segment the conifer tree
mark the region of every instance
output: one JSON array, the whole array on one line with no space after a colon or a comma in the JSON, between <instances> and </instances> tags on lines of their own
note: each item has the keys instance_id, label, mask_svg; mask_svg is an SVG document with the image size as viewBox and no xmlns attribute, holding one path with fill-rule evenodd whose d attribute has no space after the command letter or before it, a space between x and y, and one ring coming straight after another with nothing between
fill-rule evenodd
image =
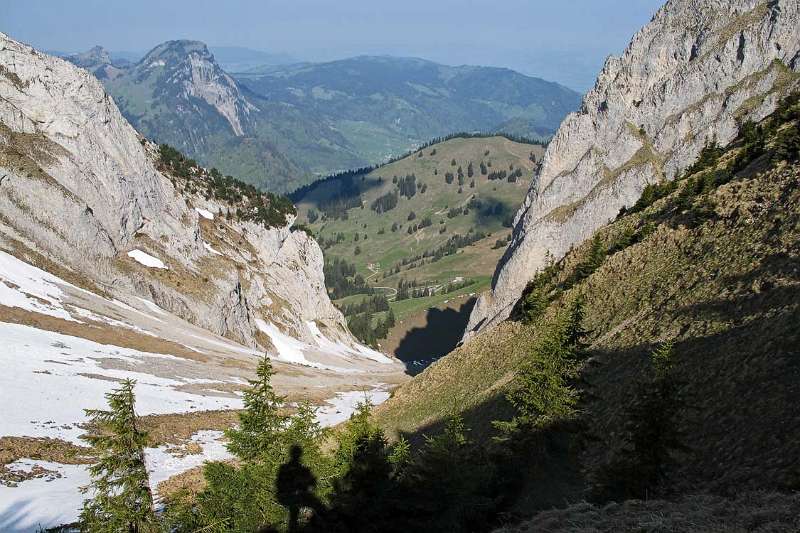
<instances>
[{"instance_id":1,"label":"conifer tree","mask_svg":"<svg viewBox=\"0 0 800 533\"><path fill-rule=\"evenodd\" d=\"M487 527L483 522L495 505L489 494L493 468L477 451L467 436L467 429L462 418L455 414L447 421L443 431L435 436L426 436L424 445L408 465L402 478L401 497L408 520L408 531L480 531Z\"/></svg>"},{"instance_id":2,"label":"conifer tree","mask_svg":"<svg viewBox=\"0 0 800 533\"><path fill-rule=\"evenodd\" d=\"M584 328L585 312L585 300L584 295L580 294L573 299L567 310L567 318L565 328L565 340L566 344L572 351L574 357L580 357L587 346L585 339L589 332Z\"/></svg>"},{"instance_id":3,"label":"conifer tree","mask_svg":"<svg viewBox=\"0 0 800 533\"><path fill-rule=\"evenodd\" d=\"M627 407L625 427L625 440L622 446L609 461L598 468L591 474L593 496L598 499L646 498L654 493L674 462L674 452L688 450L682 443L682 434L679 429L678 418L683 406L679 393L679 384L674 376L673 368L674 346L672 342L666 342L659 345L650 355L654 374L638 382Z\"/></svg>"},{"instance_id":4,"label":"conifer tree","mask_svg":"<svg viewBox=\"0 0 800 533\"><path fill-rule=\"evenodd\" d=\"M334 457L335 469L339 473L335 481L331 504L335 522L342 531L381 531L380 522L386 519L389 492L393 489L392 478L393 466L390 460L388 442L382 430L370 420L371 408L369 400L359 404L345 427L338 435L338 447Z\"/></svg>"},{"instance_id":5,"label":"conifer tree","mask_svg":"<svg viewBox=\"0 0 800 533\"><path fill-rule=\"evenodd\" d=\"M135 413L134 380L124 380L119 388L106 395L110 410L85 410L90 422L91 432L82 437L92 448L98 462L88 468L92 477L91 486L84 489L93 491L95 496L85 502L80 518L82 532L118 532L143 533L157 530L157 523L153 509L153 501L144 456L144 448L147 441L147 434L138 428Z\"/></svg>"},{"instance_id":6,"label":"conifer tree","mask_svg":"<svg viewBox=\"0 0 800 533\"><path fill-rule=\"evenodd\" d=\"M271 384L271 377L275 374L269 358L266 353L257 368L257 376L255 380L249 380L250 388L243 392L244 411L239 414L239 427L226 430L225 434L229 441L228 446L229 451L244 461L262 460L266 459L276 452L275 447L278 443L278 436L283 430L287 421L287 417L279 412L286 398L276 394Z\"/></svg>"}]
</instances>

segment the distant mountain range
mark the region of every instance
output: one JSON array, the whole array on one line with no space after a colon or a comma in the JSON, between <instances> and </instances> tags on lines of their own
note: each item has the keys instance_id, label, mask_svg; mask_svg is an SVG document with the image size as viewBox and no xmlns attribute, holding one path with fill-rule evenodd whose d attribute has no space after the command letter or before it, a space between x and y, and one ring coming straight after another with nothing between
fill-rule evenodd
<instances>
[{"instance_id":1,"label":"distant mountain range","mask_svg":"<svg viewBox=\"0 0 800 533\"><path fill-rule=\"evenodd\" d=\"M104 84L128 120L148 138L173 145L207 165L269 189L285 193L331 172L384 161L432 138L458 131L500 131L522 136L540 138L550 136L567 113L579 107L579 94L565 87L507 69L469 66L450 67L419 59L364 56L326 63L281 65L289 57L233 47L216 49L220 61L203 42L183 40L164 42L133 63L97 47L85 53L68 55L67 59L95 74ZM221 64L244 73L229 74Z\"/></svg>"}]
</instances>

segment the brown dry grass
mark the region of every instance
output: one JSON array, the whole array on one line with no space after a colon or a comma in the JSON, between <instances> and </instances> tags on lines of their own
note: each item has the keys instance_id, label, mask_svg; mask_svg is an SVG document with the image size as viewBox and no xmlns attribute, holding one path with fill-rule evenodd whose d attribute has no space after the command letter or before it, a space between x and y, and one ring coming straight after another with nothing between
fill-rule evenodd
<instances>
[{"instance_id":1,"label":"brown dry grass","mask_svg":"<svg viewBox=\"0 0 800 533\"><path fill-rule=\"evenodd\" d=\"M800 494L786 494L762 492L741 494L734 499L708 495L692 495L673 502L662 500L639 501L634 499L621 504L613 503L601 507L586 503L579 503L563 509L542 512L529 521L515 526L499 529L497 533L588 533L637 532L660 533L744 533L748 532L793 533L800 531Z\"/></svg>"},{"instance_id":2,"label":"brown dry grass","mask_svg":"<svg viewBox=\"0 0 800 533\"><path fill-rule=\"evenodd\" d=\"M238 410L218 410L216 411L205 411L177 414L147 415L139 418L142 429L148 432L149 446L157 447L164 444L177 445L182 445L194 434L202 430L225 430L235 425L238 421Z\"/></svg>"},{"instance_id":3,"label":"brown dry grass","mask_svg":"<svg viewBox=\"0 0 800 533\"><path fill-rule=\"evenodd\" d=\"M39 467L25 473L10 470L6 466L22 458L41 460L66 464L88 464L93 461L88 455L90 450L59 439L26 437L15 437L5 436L0 438L0 485L13 485L25 480L45 475L49 472Z\"/></svg>"}]
</instances>

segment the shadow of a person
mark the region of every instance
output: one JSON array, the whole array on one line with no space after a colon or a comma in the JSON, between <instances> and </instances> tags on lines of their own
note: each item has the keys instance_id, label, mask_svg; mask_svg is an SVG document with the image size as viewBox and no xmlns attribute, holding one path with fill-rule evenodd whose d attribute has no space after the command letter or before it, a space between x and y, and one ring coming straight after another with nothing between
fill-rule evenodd
<instances>
[{"instance_id":1,"label":"shadow of a person","mask_svg":"<svg viewBox=\"0 0 800 533\"><path fill-rule=\"evenodd\" d=\"M288 532L296 532L300 530L298 521L301 509L309 508L316 513L321 512L322 508L321 503L314 493L317 481L310 469L301 462L303 452L301 446L293 445L290 451L291 459L280 467L276 481L276 495L279 503L289 510L289 517Z\"/></svg>"}]
</instances>

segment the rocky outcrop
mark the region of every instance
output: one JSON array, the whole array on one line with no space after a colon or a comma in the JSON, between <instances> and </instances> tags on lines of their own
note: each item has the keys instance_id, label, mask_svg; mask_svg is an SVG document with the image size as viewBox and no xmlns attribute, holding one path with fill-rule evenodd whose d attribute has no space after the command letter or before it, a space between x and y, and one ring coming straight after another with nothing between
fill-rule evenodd
<instances>
[{"instance_id":1,"label":"rocky outcrop","mask_svg":"<svg viewBox=\"0 0 800 533\"><path fill-rule=\"evenodd\" d=\"M346 329L344 319L327 298L322 272L323 258L319 246L303 232L291 231L291 216L282 227L270 227L225 216L230 206L204 198L199 191L180 187L156 168L157 146L141 137L126 121L96 78L66 61L40 53L0 33L0 247L22 258L41 257L83 288L126 302L142 297L202 328L253 347L270 348L271 342L263 327L312 344L322 332L328 340L361 349Z\"/></svg>"},{"instance_id":2,"label":"rocky outcrop","mask_svg":"<svg viewBox=\"0 0 800 533\"><path fill-rule=\"evenodd\" d=\"M69 55L63 58L76 65L87 70L95 75L99 80L107 80L114 79L124 73L126 68L130 66L130 62L123 60L113 60L109 52L104 48L100 46L95 46L86 52Z\"/></svg>"},{"instance_id":3,"label":"rocky outcrop","mask_svg":"<svg viewBox=\"0 0 800 533\"><path fill-rule=\"evenodd\" d=\"M140 83L147 79L160 84L158 91L174 98L184 100L184 104L189 104L192 98L199 99L207 104L226 120L234 135L241 136L245 134L245 127L248 121L248 115L258 109L242 95L236 81L221 69L204 43L197 41L178 40L165 42L150 51L132 70L130 75Z\"/></svg>"},{"instance_id":4,"label":"rocky outcrop","mask_svg":"<svg viewBox=\"0 0 800 533\"><path fill-rule=\"evenodd\" d=\"M749 118L757 121L771 112L781 97L797 86L800 67L800 4L795 0L669 0L634 38L622 56L608 59L593 88L584 98L581 109L565 119L549 146L522 206L516 216L513 238L494 275L491 292L480 297L472 313L464 338L506 319L526 284L550 257L556 260L618 214L621 207L633 205L647 184L674 177L692 163L704 145L715 140L723 145L735 137L740 123Z\"/></svg>"}]
</instances>

